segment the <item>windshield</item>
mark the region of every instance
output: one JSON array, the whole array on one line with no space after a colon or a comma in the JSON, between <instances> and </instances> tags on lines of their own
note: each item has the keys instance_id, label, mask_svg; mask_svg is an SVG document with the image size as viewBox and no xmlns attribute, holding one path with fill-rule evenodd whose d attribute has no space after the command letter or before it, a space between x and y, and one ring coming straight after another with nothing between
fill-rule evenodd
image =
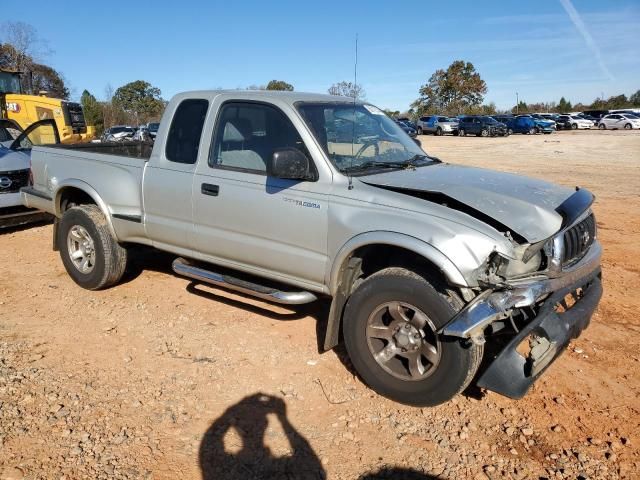
<instances>
[{"instance_id":1,"label":"windshield","mask_svg":"<svg viewBox=\"0 0 640 480\"><path fill-rule=\"evenodd\" d=\"M399 125L384 114L381 110L374 106L348 103L311 103L301 102L296 105L302 116L335 167L342 172L356 173L371 169L399 168L434 162L402 129Z\"/></svg>"},{"instance_id":2,"label":"windshield","mask_svg":"<svg viewBox=\"0 0 640 480\"><path fill-rule=\"evenodd\" d=\"M115 134L125 132L130 132L130 133L134 132L134 129L130 127L112 127L109 132L111 134Z\"/></svg>"},{"instance_id":3,"label":"windshield","mask_svg":"<svg viewBox=\"0 0 640 480\"><path fill-rule=\"evenodd\" d=\"M496 124L500 122L497 122L494 118L490 117L486 117L486 122L490 124Z\"/></svg>"}]
</instances>

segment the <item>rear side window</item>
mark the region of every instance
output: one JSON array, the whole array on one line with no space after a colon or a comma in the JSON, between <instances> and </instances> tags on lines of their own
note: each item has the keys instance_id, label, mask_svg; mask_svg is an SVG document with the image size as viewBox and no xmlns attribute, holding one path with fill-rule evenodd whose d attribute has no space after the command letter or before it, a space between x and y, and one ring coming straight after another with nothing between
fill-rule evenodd
<instances>
[{"instance_id":1,"label":"rear side window","mask_svg":"<svg viewBox=\"0 0 640 480\"><path fill-rule=\"evenodd\" d=\"M167 159L173 162L187 164L194 164L197 158L200 140L208 107L208 101L203 99L187 99L180 103L173 117L168 136L166 147L166 155Z\"/></svg>"}]
</instances>

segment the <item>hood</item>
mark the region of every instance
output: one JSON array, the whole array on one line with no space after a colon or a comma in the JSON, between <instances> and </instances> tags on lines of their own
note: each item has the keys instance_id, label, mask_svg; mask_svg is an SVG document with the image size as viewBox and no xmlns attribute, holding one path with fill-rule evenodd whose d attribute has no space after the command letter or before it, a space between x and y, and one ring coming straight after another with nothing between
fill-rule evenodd
<instances>
[{"instance_id":1,"label":"hood","mask_svg":"<svg viewBox=\"0 0 640 480\"><path fill-rule=\"evenodd\" d=\"M19 151L14 151L1 145L0 146L0 172L5 172L17 170L22 170L30 168L30 156L26 153Z\"/></svg>"},{"instance_id":2,"label":"hood","mask_svg":"<svg viewBox=\"0 0 640 480\"><path fill-rule=\"evenodd\" d=\"M497 228L504 226L530 243L535 243L550 237L561 228L563 217L555 210L573 194L573 190L546 182L517 175L482 169L441 163L418 168L414 170L397 170L389 172L359 177L364 183L443 204L449 203L449 207L461 210Z\"/></svg>"}]
</instances>

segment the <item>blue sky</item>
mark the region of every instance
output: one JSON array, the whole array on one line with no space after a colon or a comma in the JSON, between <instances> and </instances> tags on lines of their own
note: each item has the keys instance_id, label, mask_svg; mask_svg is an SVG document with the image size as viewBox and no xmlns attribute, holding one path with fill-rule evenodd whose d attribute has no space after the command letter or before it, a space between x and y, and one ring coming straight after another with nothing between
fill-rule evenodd
<instances>
[{"instance_id":1,"label":"blue sky","mask_svg":"<svg viewBox=\"0 0 640 480\"><path fill-rule=\"evenodd\" d=\"M91 3L71 1L56 4L49 1L9 2L4 0L0 20L21 21L32 24L54 52L41 59L63 73L76 99L85 87L101 99L107 85L116 87L141 78L160 88L165 99L182 90L243 87L264 84L274 78L288 81L301 91L324 92L334 82L353 79L354 39L359 34L359 56L358 81L364 86L368 100L381 107L403 110L417 97L419 88L437 68L445 68L456 58L473 62L488 86L487 102L493 101L501 108L510 108L515 102L515 91L527 102L558 100L563 95L571 101L591 102L595 97L631 93L640 88L640 4L637 0L595 1L587 0L501 1L411 2L370 0L359 2L251 1L177 1ZM571 5L578 14L570 17Z\"/></svg>"}]
</instances>

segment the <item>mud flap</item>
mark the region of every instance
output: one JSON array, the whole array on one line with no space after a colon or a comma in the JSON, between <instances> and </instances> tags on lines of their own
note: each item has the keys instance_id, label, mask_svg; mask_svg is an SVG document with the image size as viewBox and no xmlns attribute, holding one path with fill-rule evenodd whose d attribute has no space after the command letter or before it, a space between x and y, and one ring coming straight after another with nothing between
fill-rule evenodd
<instances>
[{"instance_id":1,"label":"mud flap","mask_svg":"<svg viewBox=\"0 0 640 480\"><path fill-rule=\"evenodd\" d=\"M583 279L581 283L555 293L544 302L537 317L524 327L497 356L479 378L477 385L515 399L523 397L534 382L546 369L566 348L571 339L577 338L588 325L602 295L602 287L600 269L587 279ZM582 297L569 309L560 313L555 310L556 305L563 302L564 296L582 287ZM528 343L527 351L523 351L521 347Z\"/></svg>"}]
</instances>

